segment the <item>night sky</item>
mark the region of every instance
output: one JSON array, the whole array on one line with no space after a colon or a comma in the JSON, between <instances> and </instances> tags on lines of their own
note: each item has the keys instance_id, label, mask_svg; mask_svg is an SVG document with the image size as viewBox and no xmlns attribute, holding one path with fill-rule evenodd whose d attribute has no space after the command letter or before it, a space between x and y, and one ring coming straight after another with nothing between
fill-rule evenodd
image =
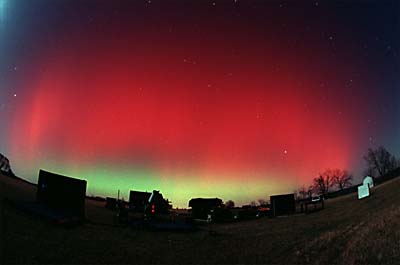
<instances>
[{"instance_id":1,"label":"night sky","mask_svg":"<svg viewBox=\"0 0 400 265\"><path fill-rule=\"evenodd\" d=\"M362 157L369 147L386 146L394 155L400 155L400 49L400 1L392 1L232 1L124 1L0 0L0 152L8 157L16 174L35 183L39 168L88 180L88 195L115 196L119 188L126 200L130 189L149 191L157 189L176 206L185 207L191 197L219 197L224 200L232 199L238 205L279 193L290 192L303 184L309 185L314 177L327 168L342 168L354 173L356 183L361 179L365 165Z\"/></svg>"}]
</instances>

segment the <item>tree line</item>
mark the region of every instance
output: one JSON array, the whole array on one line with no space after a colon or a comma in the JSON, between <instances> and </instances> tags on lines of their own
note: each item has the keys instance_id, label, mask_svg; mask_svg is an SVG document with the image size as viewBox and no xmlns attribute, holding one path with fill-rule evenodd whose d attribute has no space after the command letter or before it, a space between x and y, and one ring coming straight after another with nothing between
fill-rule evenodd
<instances>
[{"instance_id":1,"label":"tree line","mask_svg":"<svg viewBox=\"0 0 400 265\"><path fill-rule=\"evenodd\" d=\"M314 178L311 185L309 186L304 185L298 188L295 192L297 199L307 199L315 195L326 197L329 192L339 190L343 190L352 186L354 178L352 174L348 170L335 168L337 169L327 169ZM365 176L370 176L376 179L385 177L387 175L400 167L400 161L384 147L381 146L375 149L369 148L366 155L362 157L366 163L366 168L363 172ZM260 198L258 201L251 201L249 205L252 207L266 205L268 201ZM234 208L235 204L233 200L229 200L224 203L225 208Z\"/></svg>"},{"instance_id":2,"label":"tree line","mask_svg":"<svg viewBox=\"0 0 400 265\"><path fill-rule=\"evenodd\" d=\"M334 190L343 190L353 185L352 181L354 178L351 173L344 169L327 169L314 178L311 185L307 187L303 185L296 192L299 199L304 199L309 198L314 194L316 194L325 197L330 192ZM382 178L400 167L400 161L384 147L381 146L375 149L369 147L367 154L363 157L367 165L363 175L374 177L375 179Z\"/></svg>"}]
</instances>

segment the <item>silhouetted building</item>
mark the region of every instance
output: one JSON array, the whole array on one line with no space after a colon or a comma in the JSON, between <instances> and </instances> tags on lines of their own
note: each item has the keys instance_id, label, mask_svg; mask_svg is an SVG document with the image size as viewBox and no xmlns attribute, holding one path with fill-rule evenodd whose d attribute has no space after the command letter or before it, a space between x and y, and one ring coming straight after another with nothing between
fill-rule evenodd
<instances>
[{"instance_id":1,"label":"silhouetted building","mask_svg":"<svg viewBox=\"0 0 400 265\"><path fill-rule=\"evenodd\" d=\"M222 200L218 198L194 198L189 201L189 205L192 209L192 215L194 219L207 219L210 212L216 208L221 207L222 203Z\"/></svg>"},{"instance_id":2,"label":"silhouetted building","mask_svg":"<svg viewBox=\"0 0 400 265\"><path fill-rule=\"evenodd\" d=\"M81 180L60 175L41 170L40 169L37 190L37 201L47 206L52 209L64 212L65 214L81 218L85 218L85 202L87 181Z\"/></svg>"},{"instance_id":3,"label":"silhouetted building","mask_svg":"<svg viewBox=\"0 0 400 265\"><path fill-rule=\"evenodd\" d=\"M172 207L169 203L169 201L164 199L162 195L159 191L153 190L147 204L145 208L145 212L147 217L154 218L156 214L157 215L161 214L168 214L170 209Z\"/></svg>"},{"instance_id":4,"label":"silhouetted building","mask_svg":"<svg viewBox=\"0 0 400 265\"><path fill-rule=\"evenodd\" d=\"M153 193L146 192L134 191L130 191L129 208L132 212L143 213L145 214L145 218L152 219L161 214L168 214L171 207L173 207L169 203L169 201L164 199L162 195L159 191L153 190Z\"/></svg>"},{"instance_id":5,"label":"silhouetted building","mask_svg":"<svg viewBox=\"0 0 400 265\"><path fill-rule=\"evenodd\" d=\"M115 210L117 207L117 200L116 198L106 197L106 203L105 207L108 209Z\"/></svg>"},{"instance_id":6,"label":"silhouetted building","mask_svg":"<svg viewBox=\"0 0 400 265\"><path fill-rule=\"evenodd\" d=\"M270 199L272 214L274 216L286 215L295 213L296 208L295 203L295 198L294 194L286 194L282 195L278 195L270 196Z\"/></svg>"},{"instance_id":7,"label":"silhouetted building","mask_svg":"<svg viewBox=\"0 0 400 265\"><path fill-rule=\"evenodd\" d=\"M130 191L129 200L129 209L134 212L137 212L144 213L145 209L151 195L152 194L148 192L134 191Z\"/></svg>"}]
</instances>

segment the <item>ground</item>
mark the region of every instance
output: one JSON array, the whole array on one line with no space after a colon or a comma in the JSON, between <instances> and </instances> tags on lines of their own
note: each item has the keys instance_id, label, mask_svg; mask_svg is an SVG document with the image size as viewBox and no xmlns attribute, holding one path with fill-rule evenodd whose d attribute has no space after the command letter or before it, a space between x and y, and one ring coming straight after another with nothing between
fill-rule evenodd
<instances>
[{"instance_id":1,"label":"ground","mask_svg":"<svg viewBox=\"0 0 400 265\"><path fill-rule=\"evenodd\" d=\"M327 201L325 210L306 215L302 214L272 219L268 218L233 223L217 224L202 226L198 231L183 233L149 231L119 226L112 226L113 212L106 210L101 202L86 200L88 222L76 228L65 228L54 225L8 206L0 205L3 217L0 230L1 252L1 264L16 263L53 263L73 264L94 263L161 263L220 264L225 263L304 264L395 264L400 258L400 178L396 178L372 189L372 197L359 201L355 193ZM35 186L7 177L0 176L0 196L15 199L35 199Z\"/></svg>"}]
</instances>

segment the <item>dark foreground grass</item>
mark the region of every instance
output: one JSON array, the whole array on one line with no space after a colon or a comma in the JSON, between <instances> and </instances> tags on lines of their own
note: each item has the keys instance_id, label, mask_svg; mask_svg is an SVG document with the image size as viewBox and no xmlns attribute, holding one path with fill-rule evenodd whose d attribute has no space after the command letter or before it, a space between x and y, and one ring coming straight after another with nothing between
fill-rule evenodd
<instances>
[{"instance_id":1,"label":"dark foreground grass","mask_svg":"<svg viewBox=\"0 0 400 265\"><path fill-rule=\"evenodd\" d=\"M145 231L107 225L112 223L113 214L103 208L102 204L92 201L87 201L87 214L90 222L72 229L58 227L9 207L2 207L4 220L0 232L2 246L1 263L46 264L64 263L71 264L97 263L118 264L138 263L233 264L245 263L280 264L397 264L400 259L400 179L396 178L375 188L371 197L361 201L357 200L356 193L327 201L325 210L307 215L300 215L271 219L266 218L242 222L204 226L198 232L182 233ZM35 190L34 186L16 184L0 176L0 192L10 197L26 196L32 198Z\"/></svg>"}]
</instances>

